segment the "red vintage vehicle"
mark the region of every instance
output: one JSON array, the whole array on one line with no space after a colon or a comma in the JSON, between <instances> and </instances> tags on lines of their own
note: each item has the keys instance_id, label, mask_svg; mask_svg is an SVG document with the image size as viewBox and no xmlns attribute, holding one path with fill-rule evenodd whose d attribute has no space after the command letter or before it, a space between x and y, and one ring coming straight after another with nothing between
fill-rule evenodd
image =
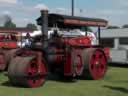
<instances>
[{"instance_id":1,"label":"red vintage vehicle","mask_svg":"<svg viewBox=\"0 0 128 96\"><path fill-rule=\"evenodd\" d=\"M41 12L41 17L37 19L37 23L41 26L42 33L42 37L38 38L36 38L32 41L31 45L26 48L23 48L16 52L15 55L9 64L8 71L8 77L11 83L15 85L21 85L29 87L36 87L41 86L44 82L48 74L52 74L54 73L63 75L66 78L71 77L72 79L77 76L80 77L89 77L87 78L96 80L101 78L105 75L107 68L107 62L109 55L109 50L100 45L100 27L105 27L108 23L109 22L103 19L90 18L80 17L71 16L56 14L48 14L48 10L44 10L42 11ZM80 29L81 27L85 29L85 36L78 36L64 37L59 35L57 31L58 30L54 30L52 37L48 39L48 27L54 27L52 26L56 25L61 29L66 29L70 30L75 28ZM87 26L98 26L98 33L99 45L91 45L91 41L89 37L87 35Z\"/></svg>"},{"instance_id":2,"label":"red vintage vehicle","mask_svg":"<svg viewBox=\"0 0 128 96\"><path fill-rule=\"evenodd\" d=\"M5 70L13 54L13 52L15 52L18 47L16 41L15 36L14 38L14 33L10 34L10 33L3 34L5 33L1 33L0 36L0 69L1 71Z\"/></svg>"},{"instance_id":3,"label":"red vintage vehicle","mask_svg":"<svg viewBox=\"0 0 128 96\"><path fill-rule=\"evenodd\" d=\"M21 41L17 39L19 39L18 35L20 34L20 35L25 32L29 32L30 34L31 30L25 29L20 28L10 29L1 28L0 31L0 71L5 71L3 70L7 69L9 63L11 59L14 55L14 54L20 47L17 43L17 41ZM21 39L21 36L20 37Z\"/></svg>"}]
</instances>

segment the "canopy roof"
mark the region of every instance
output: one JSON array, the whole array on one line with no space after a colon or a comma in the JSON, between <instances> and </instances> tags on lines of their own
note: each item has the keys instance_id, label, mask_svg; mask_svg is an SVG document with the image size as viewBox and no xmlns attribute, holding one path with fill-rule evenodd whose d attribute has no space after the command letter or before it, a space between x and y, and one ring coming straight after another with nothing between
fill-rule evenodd
<instances>
[{"instance_id":1,"label":"canopy roof","mask_svg":"<svg viewBox=\"0 0 128 96\"><path fill-rule=\"evenodd\" d=\"M108 21L104 19L96 18L90 18L84 17L70 16L66 15L54 14L49 14L48 17L48 22L49 20L48 26L51 27L55 26L56 23L58 27L68 27L66 28L70 27L74 27L89 26L98 26L105 27L108 23ZM40 16L37 20L37 24L39 25L43 24L41 23L42 21Z\"/></svg>"}]
</instances>

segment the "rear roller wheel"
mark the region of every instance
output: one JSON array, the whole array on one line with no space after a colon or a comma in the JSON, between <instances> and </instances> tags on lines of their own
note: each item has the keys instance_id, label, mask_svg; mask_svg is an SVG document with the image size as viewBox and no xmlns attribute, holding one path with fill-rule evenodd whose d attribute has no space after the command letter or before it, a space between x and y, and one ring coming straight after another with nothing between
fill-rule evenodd
<instances>
[{"instance_id":1,"label":"rear roller wheel","mask_svg":"<svg viewBox=\"0 0 128 96\"><path fill-rule=\"evenodd\" d=\"M74 69L75 72L74 72L77 76L81 76L81 75L83 71L84 67L82 59L82 51L75 51L73 55L72 53L72 58L73 56L72 60L74 67L75 71Z\"/></svg>"},{"instance_id":2,"label":"rear roller wheel","mask_svg":"<svg viewBox=\"0 0 128 96\"><path fill-rule=\"evenodd\" d=\"M38 65L40 64L37 64L37 59L34 57L17 57L13 59L10 64L8 70L8 77L12 83L12 84L17 85L22 85L28 87L36 87L40 86L44 83L45 79L46 71L45 66L43 61L42 64Z\"/></svg>"},{"instance_id":3,"label":"rear roller wheel","mask_svg":"<svg viewBox=\"0 0 128 96\"><path fill-rule=\"evenodd\" d=\"M102 78L105 74L107 67L107 62L106 57L104 53L101 49L93 48L90 48L86 49L83 53L84 67L83 75L84 77L88 77L88 79L92 79L96 80Z\"/></svg>"}]
</instances>

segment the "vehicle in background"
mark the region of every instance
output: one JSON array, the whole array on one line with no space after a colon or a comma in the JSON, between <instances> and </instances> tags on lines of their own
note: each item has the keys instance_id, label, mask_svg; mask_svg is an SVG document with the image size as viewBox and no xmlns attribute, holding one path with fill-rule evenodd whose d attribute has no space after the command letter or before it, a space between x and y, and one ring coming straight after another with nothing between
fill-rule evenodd
<instances>
[{"instance_id":1,"label":"vehicle in background","mask_svg":"<svg viewBox=\"0 0 128 96\"><path fill-rule=\"evenodd\" d=\"M101 35L101 44L106 47L109 47L110 49L110 55L112 59L110 62L110 63L123 64L128 64L128 28L123 28L125 29L110 29L102 30Z\"/></svg>"}]
</instances>

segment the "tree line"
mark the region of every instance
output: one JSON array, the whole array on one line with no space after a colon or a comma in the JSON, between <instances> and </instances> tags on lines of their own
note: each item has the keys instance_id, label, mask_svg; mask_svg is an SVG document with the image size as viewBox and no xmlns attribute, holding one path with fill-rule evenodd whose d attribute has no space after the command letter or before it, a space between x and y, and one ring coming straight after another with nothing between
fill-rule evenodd
<instances>
[{"instance_id":1,"label":"tree line","mask_svg":"<svg viewBox=\"0 0 128 96\"><path fill-rule=\"evenodd\" d=\"M124 28L128 28L128 24L124 24L122 27L111 25L108 26L107 29L115 29Z\"/></svg>"},{"instance_id":2,"label":"tree line","mask_svg":"<svg viewBox=\"0 0 128 96\"><path fill-rule=\"evenodd\" d=\"M3 26L0 26L6 29L13 29L17 28L16 24L14 23L11 17L12 16L6 15L5 14L4 19L5 19L3 23ZM25 28L33 30L37 30L37 26L36 25L32 23L28 23L25 27Z\"/></svg>"}]
</instances>

